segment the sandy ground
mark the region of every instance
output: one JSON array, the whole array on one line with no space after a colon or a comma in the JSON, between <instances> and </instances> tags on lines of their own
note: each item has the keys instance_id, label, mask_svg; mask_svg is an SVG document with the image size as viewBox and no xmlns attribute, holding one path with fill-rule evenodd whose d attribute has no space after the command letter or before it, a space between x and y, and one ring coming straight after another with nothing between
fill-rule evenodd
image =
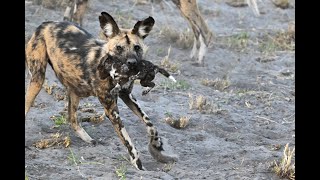
<instances>
[{"instance_id":1,"label":"sandy ground","mask_svg":"<svg viewBox=\"0 0 320 180\"><path fill-rule=\"evenodd\" d=\"M151 34L144 41L149 47L146 58L159 65L167 54L168 49L171 45L169 60L173 68L167 67L178 80L178 84L174 85L159 74L155 80L157 86L146 96L141 95L142 87L136 83L133 92L142 108L149 116L163 138L166 152L178 156L178 161L173 164L162 164L153 159L147 149L147 135L145 127L120 99L119 102L120 115L136 147L140 151L141 159L146 171L138 171L126 160L129 156L113 129L108 119L96 124L92 122L82 122L83 126L91 136L99 141L96 146L88 145L76 136L67 123L54 128L55 124L51 117L65 113L65 100L60 100L65 90L49 67L46 74L46 88L54 86L50 95L43 87L26 119L25 130L26 147L25 152L25 169L29 179L119 179L117 172L122 173L128 179L250 179L279 179L269 168L270 163L281 158L285 144L289 143L291 148L295 146L295 58L294 45L294 41L282 48L276 40L278 32L286 32L295 18L295 1L290 1L292 7L285 9L276 8L271 1L263 1L258 4L263 14L257 18L248 7L232 7L220 0L199 0L200 9L210 28L215 33L215 39L205 58L205 67L196 67L191 65L193 61L189 57L192 42L189 26L171 2L162 9L160 4L146 4L133 6L135 1L93 0L84 20L84 29L96 36L99 29L98 17L101 11L108 11L122 27L133 27L136 21L152 15L156 22ZM30 1L25 1L25 32L27 41L37 26L44 21L51 20L57 21L62 20L63 9L47 9L34 4ZM103 109L96 98L91 97L80 100L79 118L91 117L102 114ZM34 144L42 139L50 138L56 132L71 137L71 143L68 149L57 145L44 149L35 148ZM164 119L169 116L175 118L190 117L189 125L182 129L176 129L168 125ZM190 109L190 95L194 99L202 94L207 104L199 104L200 110L196 108ZM204 85L204 79L216 80L214 85ZM93 108L94 112L85 112L84 108ZM182 39L173 40L181 35ZM26 76L26 85L30 76ZM220 86L216 83L226 83Z\"/></svg>"}]
</instances>

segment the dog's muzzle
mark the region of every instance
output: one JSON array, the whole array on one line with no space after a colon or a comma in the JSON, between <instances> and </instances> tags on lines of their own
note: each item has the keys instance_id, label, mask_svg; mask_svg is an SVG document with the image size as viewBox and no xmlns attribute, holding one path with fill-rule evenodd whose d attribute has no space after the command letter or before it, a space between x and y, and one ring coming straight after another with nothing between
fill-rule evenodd
<instances>
[{"instance_id":1,"label":"dog's muzzle","mask_svg":"<svg viewBox=\"0 0 320 180\"><path fill-rule=\"evenodd\" d=\"M129 67L134 66L137 64L137 60L135 59L128 59L127 62L127 64Z\"/></svg>"},{"instance_id":2,"label":"dog's muzzle","mask_svg":"<svg viewBox=\"0 0 320 180\"><path fill-rule=\"evenodd\" d=\"M142 58L140 58L135 54L131 54L133 55L128 56L127 63L128 67L131 69L135 68L138 63L141 59Z\"/></svg>"}]
</instances>

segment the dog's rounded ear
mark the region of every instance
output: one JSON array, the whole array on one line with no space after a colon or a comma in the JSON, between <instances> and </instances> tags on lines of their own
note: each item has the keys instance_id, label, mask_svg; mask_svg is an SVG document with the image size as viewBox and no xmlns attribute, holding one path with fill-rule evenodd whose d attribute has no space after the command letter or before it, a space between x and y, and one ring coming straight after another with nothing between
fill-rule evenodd
<instances>
[{"instance_id":1,"label":"dog's rounded ear","mask_svg":"<svg viewBox=\"0 0 320 180\"><path fill-rule=\"evenodd\" d=\"M135 24L133 29L132 30L132 34L135 34L144 39L145 38L149 35L149 33L152 29L154 25L155 21L153 18L154 17L149 16L149 17L143 20L144 21L139 21Z\"/></svg>"},{"instance_id":2,"label":"dog's rounded ear","mask_svg":"<svg viewBox=\"0 0 320 180\"><path fill-rule=\"evenodd\" d=\"M111 15L106 12L101 12L101 15L99 17L100 26L104 33L107 38L112 37L120 33L120 30L117 24Z\"/></svg>"}]
</instances>

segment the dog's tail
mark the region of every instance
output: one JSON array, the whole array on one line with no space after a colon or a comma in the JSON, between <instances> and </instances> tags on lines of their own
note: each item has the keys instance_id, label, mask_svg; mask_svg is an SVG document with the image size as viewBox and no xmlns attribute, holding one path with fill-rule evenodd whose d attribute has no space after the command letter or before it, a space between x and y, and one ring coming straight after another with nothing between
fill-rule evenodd
<instances>
[{"instance_id":1,"label":"dog's tail","mask_svg":"<svg viewBox=\"0 0 320 180\"><path fill-rule=\"evenodd\" d=\"M176 82L175 78L166 71L165 69L158 67L158 72L159 72L163 75L170 79L174 82Z\"/></svg>"}]
</instances>

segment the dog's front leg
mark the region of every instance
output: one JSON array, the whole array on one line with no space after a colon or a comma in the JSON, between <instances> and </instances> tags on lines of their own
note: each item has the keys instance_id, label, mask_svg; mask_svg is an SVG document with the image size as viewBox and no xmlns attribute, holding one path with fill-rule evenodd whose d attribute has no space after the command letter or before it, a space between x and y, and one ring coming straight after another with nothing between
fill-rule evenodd
<instances>
[{"instance_id":1,"label":"dog's front leg","mask_svg":"<svg viewBox=\"0 0 320 180\"><path fill-rule=\"evenodd\" d=\"M150 139L149 138L149 143L148 148L150 153L157 161L165 163L166 163L178 160L177 159L169 156L167 156L161 153L162 150L163 152L163 144L154 125L151 122L148 116L140 107L140 106L137 101L132 95L131 93L121 92L120 92L119 96L128 107L140 118L147 127L147 131Z\"/></svg>"},{"instance_id":2,"label":"dog's front leg","mask_svg":"<svg viewBox=\"0 0 320 180\"><path fill-rule=\"evenodd\" d=\"M80 138L86 142L94 144L96 144L96 141L91 138L87 133L81 126L81 125L78 121L77 116L77 112L76 112L78 108L80 98L73 92L69 90L68 94L69 94L68 110L69 120L70 123L72 128Z\"/></svg>"},{"instance_id":3,"label":"dog's front leg","mask_svg":"<svg viewBox=\"0 0 320 180\"><path fill-rule=\"evenodd\" d=\"M120 120L119 112L117 104L117 97L115 97L111 95L108 95L103 97L99 97L99 100L103 105L105 109L105 113L111 122L117 134L122 142L126 147L128 151L130 156L131 162L138 170L144 170L144 169L141 162L139 158L139 155L126 130L121 119Z\"/></svg>"}]
</instances>

